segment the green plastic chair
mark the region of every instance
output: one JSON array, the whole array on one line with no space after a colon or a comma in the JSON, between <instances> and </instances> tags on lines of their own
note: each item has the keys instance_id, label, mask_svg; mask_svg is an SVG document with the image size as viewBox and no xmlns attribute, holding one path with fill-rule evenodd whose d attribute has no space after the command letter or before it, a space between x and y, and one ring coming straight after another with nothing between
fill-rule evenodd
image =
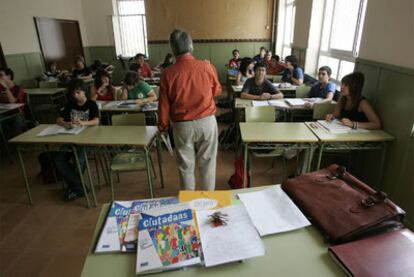
<instances>
[{"instance_id":1,"label":"green plastic chair","mask_svg":"<svg viewBox=\"0 0 414 277\"><path fill-rule=\"evenodd\" d=\"M109 181L110 181L112 202L114 199L113 173L117 173L119 179L119 173L121 172L142 171L147 170L145 159L145 154L143 150L137 150L133 148L129 148L123 153L116 154L112 159L110 166ZM145 126L145 114L141 113L135 113L131 114L112 115L112 125L121 126ZM151 167L150 172L151 178L156 178L153 163L151 156L150 157L150 161Z\"/></svg>"},{"instance_id":2,"label":"green plastic chair","mask_svg":"<svg viewBox=\"0 0 414 277\"><path fill-rule=\"evenodd\" d=\"M264 106L262 107L247 107L245 110L245 122L276 122L276 111L274 107L270 106ZM285 153L285 151L280 149L275 150L268 151L266 150L252 150L251 152L254 157L261 158L272 158L272 169L274 165L274 157L283 157ZM286 177L286 162L284 158L283 159L283 169Z\"/></svg>"},{"instance_id":3,"label":"green plastic chair","mask_svg":"<svg viewBox=\"0 0 414 277\"><path fill-rule=\"evenodd\" d=\"M313 119L316 120L322 120L326 118L324 117L328 114L332 113L335 107L336 103L315 103L313 106Z\"/></svg>"},{"instance_id":4,"label":"green plastic chair","mask_svg":"<svg viewBox=\"0 0 414 277\"><path fill-rule=\"evenodd\" d=\"M305 98L307 97L309 92L311 88L310 86L305 85L301 85L296 88L296 93L295 91L296 98Z\"/></svg>"}]
</instances>

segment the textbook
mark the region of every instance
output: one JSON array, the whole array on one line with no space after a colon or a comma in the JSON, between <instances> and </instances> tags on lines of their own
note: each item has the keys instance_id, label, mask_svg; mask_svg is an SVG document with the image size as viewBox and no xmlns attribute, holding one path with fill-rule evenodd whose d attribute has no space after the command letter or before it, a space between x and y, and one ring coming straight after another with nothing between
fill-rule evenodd
<instances>
[{"instance_id":1,"label":"textbook","mask_svg":"<svg viewBox=\"0 0 414 277\"><path fill-rule=\"evenodd\" d=\"M117 252L121 251L122 246L125 232L127 225L131 206L134 201L114 201L112 203L107 216L105 224L100 234L99 239L96 245L95 249L95 253L102 253Z\"/></svg>"},{"instance_id":2,"label":"textbook","mask_svg":"<svg viewBox=\"0 0 414 277\"><path fill-rule=\"evenodd\" d=\"M231 205L231 199L232 195L230 191L226 190L222 191L186 191L184 190L179 192L179 196L178 197L181 203L184 202L189 202L190 207L194 210L204 210L222 208Z\"/></svg>"},{"instance_id":3,"label":"textbook","mask_svg":"<svg viewBox=\"0 0 414 277\"><path fill-rule=\"evenodd\" d=\"M147 103L143 105L141 109L143 112L150 111L157 111L158 109L158 102L153 102L151 103Z\"/></svg>"},{"instance_id":4,"label":"textbook","mask_svg":"<svg viewBox=\"0 0 414 277\"><path fill-rule=\"evenodd\" d=\"M369 130L363 129L353 129L345 125L340 121L336 119L335 119L330 122L329 122L325 120L318 120L317 123L324 129L328 132L334 134L354 133L358 133L369 132Z\"/></svg>"},{"instance_id":5,"label":"textbook","mask_svg":"<svg viewBox=\"0 0 414 277\"><path fill-rule=\"evenodd\" d=\"M37 134L37 136L45 136L56 135L65 134L76 135L78 134L87 128L87 126L78 126L68 129L67 129L64 127L57 125L53 125L46 128Z\"/></svg>"},{"instance_id":6,"label":"textbook","mask_svg":"<svg viewBox=\"0 0 414 277\"><path fill-rule=\"evenodd\" d=\"M302 106L306 103L305 102L303 99L299 98L288 98L290 99L285 99L285 100L290 106L295 107Z\"/></svg>"},{"instance_id":7,"label":"textbook","mask_svg":"<svg viewBox=\"0 0 414 277\"><path fill-rule=\"evenodd\" d=\"M180 203L182 204L171 205L155 209L148 210L147 212L141 213L141 217L138 227L139 232L138 239L136 269L136 274L143 274L175 269L188 266L199 264L201 263L200 254L200 241L196 229L191 208L188 203Z\"/></svg>"},{"instance_id":8,"label":"textbook","mask_svg":"<svg viewBox=\"0 0 414 277\"><path fill-rule=\"evenodd\" d=\"M175 197L169 197L165 198L149 199L140 200L136 200L132 203L129 216L121 251L126 252L135 252L137 247L138 229L138 224L141 217L140 213L150 210L154 208L158 208L164 206L178 203L178 199Z\"/></svg>"}]
</instances>

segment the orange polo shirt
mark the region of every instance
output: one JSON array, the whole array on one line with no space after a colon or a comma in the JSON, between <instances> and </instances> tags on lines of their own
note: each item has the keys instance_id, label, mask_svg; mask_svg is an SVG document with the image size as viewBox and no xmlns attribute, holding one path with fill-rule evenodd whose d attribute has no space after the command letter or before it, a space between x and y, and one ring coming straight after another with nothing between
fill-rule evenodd
<instances>
[{"instance_id":1,"label":"orange polo shirt","mask_svg":"<svg viewBox=\"0 0 414 277\"><path fill-rule=\"evenodd\" d=\"M213 65L205 61L197 60L189 53L177 57L175 64L168 67L162 72L160 83L160 91L158 115L158 126L161 131L165 131L169 128L170 118L172 122L186 121L200 119L215 114L216 108L213 97L220 95L222 88L218 80L217 73Z\"/></svg>"}]
</instances>

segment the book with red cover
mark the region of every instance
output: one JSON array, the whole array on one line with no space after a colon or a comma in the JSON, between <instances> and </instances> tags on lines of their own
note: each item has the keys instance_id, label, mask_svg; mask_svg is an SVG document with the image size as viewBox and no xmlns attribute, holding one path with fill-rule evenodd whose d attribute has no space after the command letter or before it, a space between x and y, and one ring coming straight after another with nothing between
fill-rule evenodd
<instances>
[{"instance_id":1,"label":"book with red cover","mask_svg":"<svg viewBox=\"0 0 414 277\"><path fill-rule=\"evenodd\" d=\"M331 256L343 269L348 275L357 277L360 276L368 277L373 276L377 277L402 276L414 276L414 233L406 228L401 230L394 231L360 240L335 246L329 248L328 251Z\"/></svg>"}]
</instances>

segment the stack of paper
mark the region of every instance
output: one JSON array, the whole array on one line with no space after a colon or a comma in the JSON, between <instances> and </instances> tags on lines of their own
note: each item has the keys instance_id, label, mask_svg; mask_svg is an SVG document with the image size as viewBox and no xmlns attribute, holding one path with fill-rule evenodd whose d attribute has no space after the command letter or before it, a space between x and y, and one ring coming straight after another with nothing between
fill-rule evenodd
<instances>
[{"instance_id":1,"label":"stack of paper","mask_svg":"<svg viewBox=\"0 0 414 277\"><path fill-rule=\"evenodd\" d=\"M303 99L299 98L289 98L284 100L291 106L294 107L302 106L306 103L305 102Z\"/></svg>"},{"instance_id":2,"label":"stack of paper","mask_svg":"<svg viewBox=\"0 0 414 277\"><path fill-rule=\"evenodd\" d=\"M280 185L278 185L271 188L259 191L239 194L238 196L246 208L250 217L261 236L294 230L300 228L310 225L310 223L307 219L282 189Z\"/></svg>"},{"instance_id":3,"label":"stack of paper","mask_svg":"<svg viewBox=\"0 0 414 277\"><path fill-rule=\"evenodd\" d=\"M246 259L259 256L263 256L265 252L264 246L259 236L252 223L246 210L243 205L234 205L216 210L205 210L196 212L205 264L207 267ZM226 215L227 221L226 225L216 226L213 225L210 217L213 213L218 211Z\"/></svg>"},{"instance_id":4,"label":"stack of paper","mask_svg":"<svg viewBox=\"0 0 414 277\"><path fill-rule=\"evenodd\" d=\"M328 132L334 134L340 134L358 132L369 132L368 130L364 129L359 129L355 130L345 125L340 121L336 119L329 122L325 120L318 120L317 123Z\"/></svg>"},{"instance_id":5,"label":"stack of paper","mask_svg":"<svg viewBox=\"0 0 414 277\"><path fill-rule=\"evenodd\" d=\"M268 100L269 105L276 107L283 108L287 108L289 107L283 99L280 99L276 100Z\"/></svg>"},{"instance_id":6,"label":"stack of paper","mask_svg":"<svg viewBox=\"0 0 414 277\"><path fill-rule=\"evenodd\" d=\"M254 107L269 106L269 104L267 100L253 100L252 102L252 106Z\"/></svg>"},{"instance_id":7,"label":"stack of paper","mask_svg":"<svg viewBox=\"0 0 414 277\"><path fill-rule=\"evenodd\" d=\"M84 130L85 128L86 130L86 126L77 126L70 129L67 129L61 126L57 125L53 125L46 128L36 135L39 136L46 136L64 134L69 134L74 135L78 134Z\"/></svg>"}]
</instances>

